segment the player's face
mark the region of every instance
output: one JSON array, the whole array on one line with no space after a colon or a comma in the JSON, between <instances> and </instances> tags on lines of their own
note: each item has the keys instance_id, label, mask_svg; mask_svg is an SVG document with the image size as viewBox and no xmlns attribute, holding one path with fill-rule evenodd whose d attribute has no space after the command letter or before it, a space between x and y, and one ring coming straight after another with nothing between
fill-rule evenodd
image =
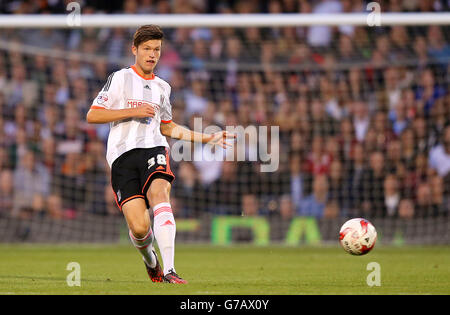
<instances>
[{"instance_id":1,"label":"player's face","mask_svg":"<svg viewBox=\"0 0 450 315\"><path fill-rule=\"evenodd\" d=\"M136 56L136 62L145 73L152 73L156 65L159 60L161 52L162 40L149 40L142 43L137 47L133 46L132 49L133 54Z\"/></svg>"}]
</instances>

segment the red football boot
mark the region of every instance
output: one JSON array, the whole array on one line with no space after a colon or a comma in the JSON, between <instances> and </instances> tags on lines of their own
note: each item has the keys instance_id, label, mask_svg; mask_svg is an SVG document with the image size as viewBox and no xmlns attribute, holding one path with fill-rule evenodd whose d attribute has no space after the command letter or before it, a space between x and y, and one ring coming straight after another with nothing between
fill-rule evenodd
<instances>
[{"instance_id":1,"label":"red football boot","mask_svg":"<svg viewBox=\"0 0 450 315\"><path fill-rule=\"evenodd\" d=\"M153 251L154 256L155 254L156 260L156 264L155 268L150 268L144 260L144 262L148 275L152 282L154 282L161 283L165 281L164 275L160 265L155 251Z\"/></svg>"},{"instance_id":2,"label":"red football boot","mask_svg":"<svg viewBox=\"0 0 450 315\"><path fill-rule=\"evenodd\" d=\"M164 278L165 282L169 283L182 284L187 284L188 282L180 277L172 270L170 270L169 273L164 276Z\"/></svg>"}]
</instances>

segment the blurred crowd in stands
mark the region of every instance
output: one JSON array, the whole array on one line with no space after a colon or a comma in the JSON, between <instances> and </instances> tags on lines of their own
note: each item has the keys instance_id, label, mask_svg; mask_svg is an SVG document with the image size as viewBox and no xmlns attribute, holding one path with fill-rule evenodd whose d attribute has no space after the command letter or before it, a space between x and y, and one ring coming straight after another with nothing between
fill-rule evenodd
<instances>
[{"instance_id":1,"label":"blurred crowd in stands","mask_svg":"<svg viewBox=\"0 0 450 315\"><path fill-rule=\"evenodd\" d=\"M289 219L296 215L332 218L337 217L396 217L404 218L447 216L450 210L450 51L449 26L431 26L407 27L322 26L269 28L192 28L165 29L162 57L155 73L172 85L171 101L174 121L193 128L194 117L202 117L203 126L279 126L279 169L275 172L260 172L260 161L171 161L176 177L172 190L172 204L178 217L197 217L205 213L237 215L270 215ZM109 169L104 157L109 125L89 125L84 121L87 111L111 72L133 64L130 48L133 29L116 28L100 29L2 29L0 35L0 216L32 217L36 215L62 219L74 218L86 212L102 215L119 215L109 180ZM83 14L102 13L314 13L363 12L367 2L354 0L330 1L284 0L256 1L157 0L95 1L79 1ZM46 0L40 1L3 1L0 7L2 14L64 13L68 1ZM397 1L381 1L381 10L389 12L431 12L448 10L448 1ZM260 144L248 142L246 152L257 151Z\"/></svg>"}]
</instances>

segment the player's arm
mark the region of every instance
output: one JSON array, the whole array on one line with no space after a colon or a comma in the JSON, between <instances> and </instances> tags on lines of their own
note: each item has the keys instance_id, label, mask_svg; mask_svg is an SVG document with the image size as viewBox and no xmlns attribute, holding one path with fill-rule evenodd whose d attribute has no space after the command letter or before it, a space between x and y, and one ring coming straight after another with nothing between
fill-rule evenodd
<instances>
[{"instance_id":1,"label":"player's arm","mask_svg":"<svg viewBox=\"0 0 450 315\"><path fill-rule=\"evenodd\" d=\"M192 142L209 143L214 145L218 145L224 148L231 146L231 144L226 142L227 139L235 139L236 135L229 133L225 131L221 131L211 134L207 134L193 131L177 124L172 121L166 123L162 123L160 128L161 132L164 136L170 137L176 139L188 141Z\"/></svg>"},{"instance_id":2,"label":"player's arm","mask_svg":"<svg viewBox=\"0 0 450 315\"><path fill-rule=\"evenodd\" d=\"M155 113L154 109L150 104L145 104L137 108L116 109L109 109L93 106L90 109L87 114L86 119L88 123L97 124L109 123L110 122L117 121L129 118L141 118L154 117Z\"/></svg>"}]
</instances>

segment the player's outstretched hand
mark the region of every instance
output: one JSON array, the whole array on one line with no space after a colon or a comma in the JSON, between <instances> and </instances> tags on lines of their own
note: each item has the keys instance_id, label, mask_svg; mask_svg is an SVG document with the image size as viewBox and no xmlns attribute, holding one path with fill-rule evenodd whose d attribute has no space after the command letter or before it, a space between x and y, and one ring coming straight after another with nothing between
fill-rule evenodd
<instances>
[{"instance_id":1,"label":"player's outstretched hand","mask_svg":"<svg viewBox=\"0 0 450 315\"><path fill-rule=\"evenodd\" d=\"M213 145L218 145L225 149L232 146L232 143L226 141L229 140L233 140L237 138L237 135L226 131L221 131L213 134L211 139L208 143L212 144Z\"/></svg>"},{"instance_id":2,"label":"player's outstretched hand","mask_svg":"<svg viewBox=\"0 0 450 315\"><path fill-rule=\"evenodd\" d=\"M154 107L149 104L144 104L141 106L137 107L134 109L135 111L133 114L133 116L137 118L141 118L154 117L155 115L155 111Z\"/></svg>"}]
</instances>

